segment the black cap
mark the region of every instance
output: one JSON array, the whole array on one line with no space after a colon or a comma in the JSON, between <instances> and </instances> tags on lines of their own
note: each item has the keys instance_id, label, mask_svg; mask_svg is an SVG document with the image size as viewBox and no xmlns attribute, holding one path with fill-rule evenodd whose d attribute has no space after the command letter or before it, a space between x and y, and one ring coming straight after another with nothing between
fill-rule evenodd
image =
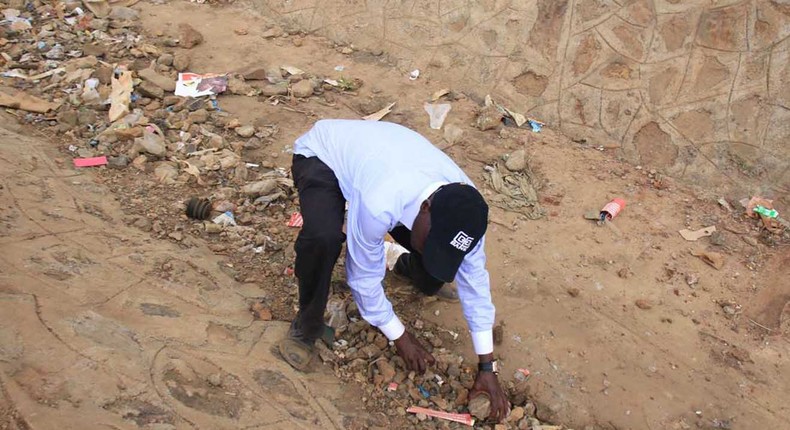
<instances>
[{"instance_id":1,"label":"black cap","mask_svg":"<svg viewBox=\"0 0 790 430\"><path fill-rule=\"evenodd\" d=\"M423 264L429 274L435 278L447 283L452 282L465 256L474 249L486 231L488 218L488 206L479 192L472 186L459 183L453 183L441 187L433 195L430 208L431 218L431 227L425 242L423 253Z\"/></svg>"}]
</instances>

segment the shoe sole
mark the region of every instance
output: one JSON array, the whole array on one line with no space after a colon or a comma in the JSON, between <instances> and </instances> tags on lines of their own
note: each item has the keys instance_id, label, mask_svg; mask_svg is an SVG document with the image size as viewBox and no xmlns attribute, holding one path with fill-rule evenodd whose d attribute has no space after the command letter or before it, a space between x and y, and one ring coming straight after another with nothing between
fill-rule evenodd
<instances>
[{"instance_id":1,"label":"shoe sole","mask_svg":"<svg viewBox=\"0 0 790 430\"><path fill-rule=\"evenodd\" d=\"M312 350L303 344L295 340L287 338L280 341L278 345L278 349L284 360L296 370L304 372L308 367L312 359L313 354Z\"/></svg>"}]
</instances>

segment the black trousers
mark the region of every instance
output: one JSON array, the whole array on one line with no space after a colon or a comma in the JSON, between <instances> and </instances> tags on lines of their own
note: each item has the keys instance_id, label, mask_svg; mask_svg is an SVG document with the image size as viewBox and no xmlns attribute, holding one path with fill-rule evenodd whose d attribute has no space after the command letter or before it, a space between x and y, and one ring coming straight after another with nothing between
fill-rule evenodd
<instances>
[{"instance_id":1,"label":"black trousers","mask_svg":"<svg viewBox=\"0 0 790 430\"><path fill-rule=\"evenodd\" d=\"M311 344L322 335L324 323L324 315L329 293L333 268L340 254L345 237L342 230L345 212L345 200L334 172L324 163L316 157L307 158L300 155L293 155L292 173L298 192L304 225L298 235L295 245L295 274L298 279L299 293L299 310L296 317L292 323L289 335L306 343ZM389 233L399 243L411 252L400 257L395 267L396 273L411 279L417 289L428 295L434 295L444 283L428 275L422 264L422 257L411 248L410 237L411 231L400 225Z\"/></svg>"}]
</instances>

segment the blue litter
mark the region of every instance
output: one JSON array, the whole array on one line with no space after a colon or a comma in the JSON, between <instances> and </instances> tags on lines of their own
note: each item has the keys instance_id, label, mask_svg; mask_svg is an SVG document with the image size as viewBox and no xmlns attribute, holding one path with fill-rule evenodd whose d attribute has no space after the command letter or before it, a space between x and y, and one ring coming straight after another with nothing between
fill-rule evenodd
<instances>
[{"instance_id":1,"label":"blue litter","mask_svg":"<svg viewBox=\"0 0 790 430\"><path fill-rule=\"evenodd\" d=\"M219 106L218 101L215 99L211 99L213 100L210 100L212 106L216 111L220 112L222 111L220 107Z\"/></svg>"},{"instance_id":2,"label":"blue litter","mask_svg":"<svg viewBox=\"0 0 790 430\"><path fill-rule=\"evenodd\" d=\"M421 385L419 385L417 386L419 390L421 395L426 399L430 397L430 392Z\"/></svg>"},{"instance_id":3,"label":"blue litter","mask_svg":"<svg viewBox=\"0 0 790 430\"><path fill-rule=\"evenodd\" d=\"M533 132L539 133L541 131L542 127L542 125L541 124L537 122L532 120L528 120L528 122L531 127Z\"/></svg>"},{"instance_id":4,"label":"blue litter","mask_svg":"<svg viewBox=\"0 0 790 430\"><path fill-rule=\"evenodd\" d=\"M135 102L140 99L140 95L136 93L132 93L130 100L131 102Z\"/></svg>"}]
</instances>

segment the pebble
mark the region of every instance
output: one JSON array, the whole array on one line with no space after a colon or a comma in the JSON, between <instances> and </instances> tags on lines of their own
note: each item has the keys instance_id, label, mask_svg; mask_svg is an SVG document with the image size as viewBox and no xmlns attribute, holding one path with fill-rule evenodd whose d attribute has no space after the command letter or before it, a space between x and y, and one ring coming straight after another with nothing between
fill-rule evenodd
<instances>
[{"instance_id":1,"label":"pebble","mask_svg":"<svg viewBox=\"0 0 790 430\"><path fill-rule=\"evenodd\" d=\"M155 98L159 99L164 97L164 90L150 81L143 81L135 88L142 96L151 98Z\"/></svg>"},{"instance_id":2,"label":"pebble","mask_svg":"<svg viewBox=\"0 0 790 430\"><path fill-rule=\"evenodd\" d=\"M522 171L526 168L527 164L526 152L523 150L517 150L512 153L507 159L505 165L507 169L514 172L518 172Z\"/></svg>"},{"instance_id":3,"label":"pebble","mask_svg":"<svg viewBox=\"0 0 790 430\"><path fill-rule=\"evenodd\" d=\"M189 121L195 124L201 124L207 122L209 118L209 112L205 109L199 109L190 113L188 116Z\"/></svg>"},{"instance_id":4,"label":"pebble","mask_svg":"<svg viewBox=\"0 0 790 430\"><path fill-rule=\"evenodd\" d=\"M239 136L244 138L248 138L252 137L255 133L255 127L251 125L246 125L236 128L236 132Z\"/></svg>"},{"instance_id":5,"label":"pebble","mask_svg":"<svg viewBox=\"0 0 790 430\"><path fill-rule=\"evenodd\" d=\"M501 123L503 116L501 112L493 105L481 109L478 114L475 124L477 128L483 131L489 130L498 127Z\"/></svg>"},{"instance_id":6,"label":"pebble","mask_svg":"<svg viewBox=\"0 0 790 430\"><path fill-rule=\"evenodd\" d=\"M645 299L636 299L635 304L639 309L646 310L652 309L653 305L647 300Z\"/></svg>"},{"instance_id":7,"label":"pebble","mask_svg":"<svg viewBox=\"0 0 790 430\"><path fill-rule=\"evenodd\" d=\"M311 79L303 79L292 86L291 90L294 96L298 98L305 98L309 97L313 94L314 90L314 85Z\"/></svg>"},{"instance_id":8,"label":"pebble","mask_svg":"<svg viewBox=\"0 0 790 430\"><path fill-rule=\"evenodd\" d=\"M485 419L489 416L490 412L490 401L489 397L485 394L479 394L469 401L468 408L470 413L475 417L479 419Z\"/></svg>"},{"instance_id":9,"label":"pebble","mask_svg":"<svg viewBox=\"0 0 790 430\"><path fill-rule=\"evenodd\" d=\"M165 53L161 55L160 55L157 60L157 64L167 66L172 66L174 62L174 55L169 53Z\"/></svg>"},{"instance_id":10,"label":"pebble","mask_svg":"<svg viewBox=\"0 0 790 430\"><path fill-rule=\"evenodd\" d=\"M190 55L185 52L179 52L174 55L173 66L177 71L181 72L185 71L189 68L191 61Z\"/></svg>"},{"instance_id":11,"label":"pebble","mask_svg":"<svg viewBox=\"0 0 790 430\"><path fill-rule=\"evenodd\" d=\"M205 40L202 34L190 25L186 23L181 23L179 26L179 43L182 48L190 49L200 44Z\"/></svg>"}]
</instances>

